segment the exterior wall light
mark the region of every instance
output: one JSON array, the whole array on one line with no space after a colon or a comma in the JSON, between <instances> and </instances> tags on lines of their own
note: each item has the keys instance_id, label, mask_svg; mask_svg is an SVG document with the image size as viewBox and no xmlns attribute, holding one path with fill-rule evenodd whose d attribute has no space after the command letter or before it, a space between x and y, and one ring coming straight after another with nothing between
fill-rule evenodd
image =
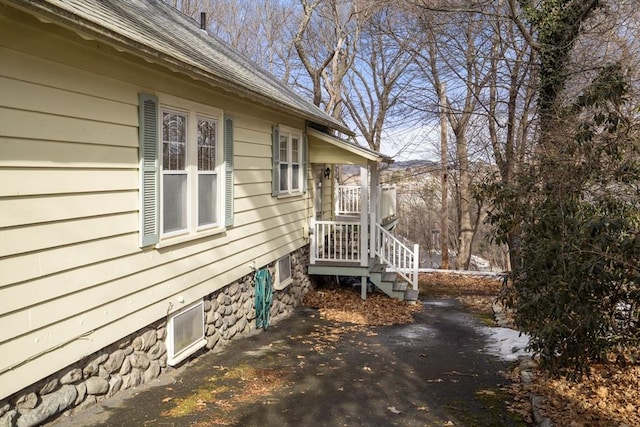
<instances>
[{"instance_id":1,"label":"exterior wall light","mask_svg":"<svg viewBox=\"0 0 640 427\"><path fill-rule=\"evenodd\" d=\"M324 175L325 179L329 179L331 175L331 170L328 166L324 171Z\"/></svg>"}]
</instances>

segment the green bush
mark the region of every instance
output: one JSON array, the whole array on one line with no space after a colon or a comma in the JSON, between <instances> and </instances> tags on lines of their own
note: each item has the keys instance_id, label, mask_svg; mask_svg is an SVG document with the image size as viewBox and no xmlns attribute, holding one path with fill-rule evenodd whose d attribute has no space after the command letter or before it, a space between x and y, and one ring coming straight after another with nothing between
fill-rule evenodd
<instances>
[{"instance_id":1,"label":"green bush","mask_svg":"<svg viewBox=\"0 0 640 427\"><path fill-rule=\"evenodd\" d=\"M640 272L637 265L640 255L639 225L640 217L638 204L612 198L600 201L561 200L546 200L532 210L530 215L538 219L524 225L522 235L522 263L514 275L510 298L518 326L531 336L530 348L540 355L545 366L556 373L567 367L574 374L581 374L589 363L614 355L621 361L634 361L640 341Z\"/></svg>"}]
</instances>

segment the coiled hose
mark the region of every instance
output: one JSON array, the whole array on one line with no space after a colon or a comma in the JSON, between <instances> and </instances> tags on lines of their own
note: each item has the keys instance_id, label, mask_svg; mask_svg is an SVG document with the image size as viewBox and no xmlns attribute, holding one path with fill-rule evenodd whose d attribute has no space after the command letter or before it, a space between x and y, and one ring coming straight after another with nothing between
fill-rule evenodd
<instances>
[{"instance_id":1,"label":"coiled hose","mask_svg":"<svg viewBox=\"0 0 640 427\"><path fill-rule=\"evenodd\" d=\"M256 329L264 328L265 332L268 328L270 320L270 311L272 303L273 292L272 283L272 276L268 269L265 268L257 271L255 277L255 297L256 319Z\"/></svg>"}]
</instances>

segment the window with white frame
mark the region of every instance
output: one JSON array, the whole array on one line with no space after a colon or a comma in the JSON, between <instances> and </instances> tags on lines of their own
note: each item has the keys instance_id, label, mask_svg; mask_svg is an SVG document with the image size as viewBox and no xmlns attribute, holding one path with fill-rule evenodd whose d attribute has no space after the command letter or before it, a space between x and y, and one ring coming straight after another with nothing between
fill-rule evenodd
<instances>
[{"instance_id":1,"label":"window with white frame","mask_svg":"<svg viewBox=\"0 0 640 427\"><path fill-rule=\"evenodd\" d=\"M163 104L161 108L161 148L162 167L161 194L161 228L163 237L196 232L200 230L219 226L221 199L223 192L219 185L219 170L222 166L219 140L220 138L219 113L203 106L191 105L190 110Z\"/></svg>"},{"instance_id":2,"label":"window with white frame","mask_svg":"<svg viewBox=\"0 0 640 427\"><path fill-rule=\"evenodd\" d=\"M168 237L166 245L184 240L173 236L196 238L233 225L234 210L233 139L233 117L223 116L222 111L210 106L166 95L159 99L157 95L141 93L139 97L140 179L140 247L159 245L161 237Z\"/></svg>"},{"instance_id":3,"label":"window with white frame","mask_svg":"<svg viewBox=\"0 0 640 427\"><path fill-rule=\"evenodd\" d=\"M205 336L204 302L200 300L169 316L167 324L167 336L165 344L167 348L168 364L173 366L181 362L196 351L203 347L206 343Z\"/></svg>"},{"instance_id":4,"label":"window with white frame","mask_svg":"<svg viewBox=\"0 0 640 427\"><path fill-rule=\"evenodd\" d=\"M279 290L283 289L287 286L293 281L291 265L291 255L289 254L277 260L276 267L276 278L274 286L275 290Z\"/></svg>"},{"instance_id":5,"label":"window with white frame","mask_svg":"<svg viewBox=\"0 0 640 427\"><path fill-rule=\"evenodd\" d=\"M203 227L217 224L218 220L218 204L217 196L218 180L217 175L218 165L217 160L219 156L217 154L218 146L217 139L217 122L211 119L203 117L197 117L198 134L197 141L198 205L198 226Z\"/></svg>"},{"instance_id":6,"label":"window with white frame","mask_svg":"<svg viewBox=\"0 0 640 427\"><path fill-rule=\"evenodd\" d=\"M278 149L279 153L279 185L278 190L280 194L286 194L299 193L303 192L303 177L302 175L303 171L301 166L303 162L302 135L301 131L283 126L279 126Z\"/></svg>"}]
</instances>

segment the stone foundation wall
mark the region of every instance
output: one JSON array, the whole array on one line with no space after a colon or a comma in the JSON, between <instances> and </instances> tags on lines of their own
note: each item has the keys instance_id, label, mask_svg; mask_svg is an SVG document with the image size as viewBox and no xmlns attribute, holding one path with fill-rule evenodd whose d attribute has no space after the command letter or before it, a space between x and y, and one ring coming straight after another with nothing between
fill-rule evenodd
<instances>
[{"instance_id":1,"label":"stone foundation wall","mask_svg":"<svg viewBox=\"0 0 640 427\"><path fill-rule=\"evenodd\" d=\"M164 341L167 335L166 319L162 319L58 372L0 402L0 426L36 426L69 410L82 408L104 400L121 391L152 381L171 368L167 364L167 349ZM206 347L204 351L219 350L231 340L246 336L256 330L254 299L254 274L252 273L204 298ZM274 291L271 312L271 323L276 322L288 316L301 302L311 283L306 272L309 254L307 246L291 254L291 261L293 282L283 290ZM271 272L275 274L275 265L269 265Z\"/></svg>"}]
</instances>

